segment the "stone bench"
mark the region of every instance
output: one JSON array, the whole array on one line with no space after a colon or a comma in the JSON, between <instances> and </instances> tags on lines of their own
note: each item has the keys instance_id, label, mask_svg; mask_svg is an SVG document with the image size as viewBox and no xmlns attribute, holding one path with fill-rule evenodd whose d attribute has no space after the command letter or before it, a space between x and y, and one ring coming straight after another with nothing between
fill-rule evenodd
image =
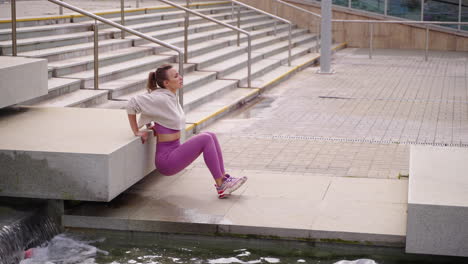
<instances>
[{"instance_id":1,"label":"stone bench","mask_svg":"<svg viewBox=\"0 0 468 264\"><path fill-rule=\"evenodd\" d=\"M413 253L459 256L468 256L468 148L421 146L412 146L410 156L407 235L406 240L406 252Z\"/></svg>"},{"instance_id":2,"label":"stone bench","mask_svg":"<svg viewBox=\"0 0 468 264\"><path fill-rule=\"evenodd\" d=\"M1 109L0 117L0 196L52 199L98 201L109 201L127 189L155 169L154 164L154 137L150 137L150 141L146 144L141 144L140 139L132 135L125 110L74 108L44 108L22 107L11 109Z\"/></svg>"},{"instance_id":3,"label":"stone bench","mask_svg":"<svg viewBox=\"0 0 468 264\"><path fill-rule=\"evenodd\" d=\"M47 60L43 59L36 59L20 57L4 56L0 56L0 108L13 105L28 100L44 95L48 94L48 75Z\"/></svg>"}]
</instances>

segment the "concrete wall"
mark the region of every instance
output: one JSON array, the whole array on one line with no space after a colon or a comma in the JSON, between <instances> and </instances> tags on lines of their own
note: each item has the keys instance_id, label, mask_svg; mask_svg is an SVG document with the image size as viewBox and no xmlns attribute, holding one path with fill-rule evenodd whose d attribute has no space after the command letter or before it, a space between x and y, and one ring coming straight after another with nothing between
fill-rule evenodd
<instances>
[{"instance_id":1,"label":"concrete wall","mask_svg":"<svg viewBox=\"0 0 468 264\"><path fill-rule=\"evenodd\" d=\"M3 138L0 142L0 196L72 200L109 201L154 170L154 160L155 142L153 136L147 144L141 144L140 139L134 136L129 127L126 112L122 110L69 108L20 108L3 114L0 120L0 134Z\"/></svg>"},{"instance_id":2,"label":"concrete wall","mask_svg":"<svg viewBox=\"0 0 468 264\"><path fill-rule=\"evenodd\" d=\"M420 26L399 24L379 24L374 25L373 48L399 49L425 49L425 28ZM436 26L430 26L429 45L429 50L454 51L468 51L468 33L458 33ZM369 36L370 30L368 24L356 23L335 23L333 25L333 40L336 42L347 42L348 47L365 48L369 48ZM317 24L319 20L301 11L282 5L278 10L278 15L295 23L303 27L307 27L313 32L317 32ZM351 10L337 6L333 6L333 19L360 20L390 20L381 15L363 11ZM269 12L274 14L274 6L272 0L240 0L247 4ZM286 0L290 3L311 11L320 14L320 5L311 1L299 0Z\"/></svg>"},{"instance_id":3,"label":"concrete wall","mask_svg":"<svg viewBox=\"0 0 468 264\"><path fill-rule=\"evenodd\" d=\"M468 257L468 162L468 149L464 148L424 146L411 146L410 157L407 234L406 241L406 252L415 253L460 256Z\"/></svg>"},{"instance_id":4,"label":"concrete wall","mask_svg":"<svg viewBox=\"0 0 468 264\"><path fill-rule=\"evenodd\" d=\"M0 108L9 106L47 94L48 90L47 80L48 80L47 60L43 59L35 59L19 57L0 56Z\"/></svg>"}]
</instances>

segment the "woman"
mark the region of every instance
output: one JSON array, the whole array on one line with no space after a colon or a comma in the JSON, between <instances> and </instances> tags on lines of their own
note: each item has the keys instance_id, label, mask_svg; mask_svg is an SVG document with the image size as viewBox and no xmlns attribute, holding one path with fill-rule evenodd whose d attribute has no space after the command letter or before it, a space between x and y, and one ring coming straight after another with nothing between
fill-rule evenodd
<instances>
[{"instance_id":1,"label":"woman","mask_svg":"<svg viewBox=\"0 0 468 264\"><path fill-rule=\"evenodd\" d=\"M144 144L148 137L148 131L139 131L139 128L145 125L153 130L157 139L155 164L160 173L167 176L176 174L193 162L203 152L204 159L215 181L215 185L219 198L224 198L240 187L247 179L246 177L238 178L232 177L225 173L221 150L215 134L210 132L204 132L194 136L181 145L180 140L181 131L185 132L185 114L177 99L176 94L177 90L181 89L183 85L183 78L179 74L177 70L170 65L164 65L153 72L149 73L147 88L149 93L137 96L133 98L128 102L127 109L128 117L131 128L135 136L139 136ZM141 113L140 118L137 123L136 114Z\"/></svg>"}]
</instances>

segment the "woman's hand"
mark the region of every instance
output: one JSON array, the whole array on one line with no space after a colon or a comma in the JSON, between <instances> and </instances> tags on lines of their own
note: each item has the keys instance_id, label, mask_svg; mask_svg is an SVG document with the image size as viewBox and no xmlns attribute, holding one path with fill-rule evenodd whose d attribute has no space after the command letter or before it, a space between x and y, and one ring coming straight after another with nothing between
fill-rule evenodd
<instances>
[{"instance_id":1,"label":"woman's hand","mask_svg":"<svg viewBox=\"0 0 468 264\"><path fill-rule=\"evenodd\" d=\"M142 144L143 144L147 141L148 137L148 132L146 131L139 131L135 133L135 136L139 136L141 140Z\"/></svg>"}]
</instances>

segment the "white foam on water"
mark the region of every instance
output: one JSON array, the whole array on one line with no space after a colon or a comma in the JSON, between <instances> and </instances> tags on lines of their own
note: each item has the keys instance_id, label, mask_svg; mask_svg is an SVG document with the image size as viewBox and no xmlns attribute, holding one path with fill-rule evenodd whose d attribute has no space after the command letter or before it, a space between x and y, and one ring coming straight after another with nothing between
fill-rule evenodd
<instances>
[{"instance_id":1,"label":"white foam on water","mask_svg":"<svg viewBox=\"0 0 468 264\"><path fill-rule=\"evenodd\" d=\"M238 263L246 263L242 261L235 257L231 257L229 258L225 258L211 259L207 261L211 264L221 264Z\"/></svg>"},{"instance_id":2,"label":"white foam on water","mask_svg":"<svg viewBox=\"0 0 468 264\"><path fill-rule=\"evenodd\" d=\"M263 257L265 258L261 258L263 259L269 263L279 263L280 261L281 260L277 258Z\"/></svg>"},{"instance_id":3,"label":"white foam on water","mask_svg":"<svg viewBox=\"0 0 468 264\"><path fill-rule=\"evenodd\" d=\"M23 260L19 263L24 264L39 264L50 263L73 264L94 264L97 253L101 254L108 255L108 252L100 250L93 246L89 245L85 242L75 240L64 235L64 233L56 236L50 241L40 247L32 249L32 254L31 258Z\"/></svg>"},{"instance_id":4,"label":"white foam on water","mask_svg":"<svg viewBox=\"0 0 468 264\"><path fill-rule=\"evenodd\" d=\"M240 257L246 256L246 257L251 255L252 254L248 251L244 251L244 252L235 256Z\"/></svg>"},{"instance_id":5,"label":"white foam on water","mask_svg":"<svg viewBox=\"0 0 468 264\"><path fill-rule=\"evenodd\" d=\"M307 262L303 259L300 259L296 261L300 263L304 263Z\"/></svg>"},{"instance_id":6,"label":"white foam on water","mask_svg":"<svg viewBox=\"0 0 468 264\"><path fill-rule=\"evenodd\" d=\"M353 261L346 260L342 260L335 263L333 264L377 264L374 260L368 259L360 259L356 260L351 260Z\"/></svg>"},{"instance_id":7,"label":"white foam on water","mask_svg":"<svg viewBox=\"0 0 468 264\"><path fill-rule=\"evenodd\" d=\"M129 262L127 263L134 264L138 262L132 259L127 261Z\"/></svg>"}]
</instances>

